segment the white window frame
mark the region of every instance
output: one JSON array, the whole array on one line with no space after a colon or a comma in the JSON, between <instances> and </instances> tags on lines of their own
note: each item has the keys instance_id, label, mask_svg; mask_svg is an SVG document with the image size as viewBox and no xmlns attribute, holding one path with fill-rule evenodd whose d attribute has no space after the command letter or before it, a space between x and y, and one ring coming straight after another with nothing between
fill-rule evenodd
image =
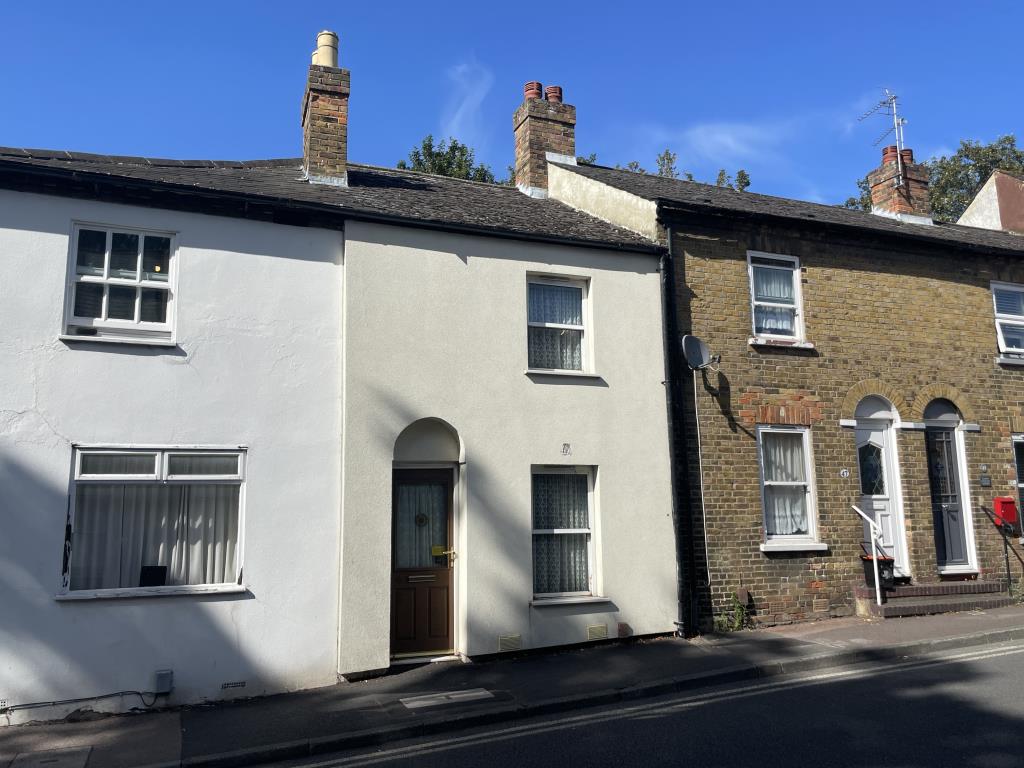
<instances>
[{"instance_id":1,"label":"white window frame","mask_svg":"<svg viewBox=\"0 0 1024 768\"><path fill-rule=\"evenodd\" d=\"M545 465L531 467L530 486L531 566L530 576L532 589L534 572L533 553L533 535L568 534L587 534L588 589L584 591L533 593L534 600L539 601L567 598L596 596L598 581L595 541L596 536L595 483L594 467L572 466ZM533 505L533 476L538 475L552 475L554 474L583 475L587 476L587 489L588 518L589 528L550 529L538 529L533 527L534 514Z\"/></svg>"},{"instance_id":2,"label":"white window frame","mask_svg":"<svg viewBox=\"0 0 1024 768\"><path fill-rule=\"evenodd\" d=\"M110 445L73 445L72 477L69 492L67 527L68 531L64 544L67 555L56 600L87 600L91 599L219 593L237 593L247 591L242 583L244 543L247 447L243 446L224 446ZM239 486L236 569L233 581L216 584L178 585L73 590L70 584L76 526L77 485L106 484L111 483L183 485L188 484L220 484ZM113 454L154 454L154 472L150 474L88 474L82 473L82 458L86 455L108 455ZM238 456L238 470L235 474L212 475L171 475L168 471L170 457L176 455Z\"/></svg>"},{"instance_id":3,"label":"white window frame","mask_svg":"<svg viewBox=\"0 0 1024 768\"><path fill-rule=\"evenodd\" d=\"M805 339L804 317L802 295L802 275L799 257L756 251L747 251L747 263L751 318L751 327L754 341L767 340L779 342L804 343ZM756 300L755 295L754 266L762 268L791 271L794 293L794 304ZM757 306L790 309L794 310L794 335L763 333L757 332L756 311ZM767 264L754 264L754 259L766 259L790 264L790 267L775 266Z\"/></svg>"},{"instance_id":4,"label":"white window frame","mask_svg":"<svg viewBox=\"0 0 1024 768\"><path fill-rule=\"evenodd\" d=\"M1012 434L1012 440L1013 456L1015 469L1016 485L1018 493L1018 505L1024 509L1024 466L1018 465L1016 450L1017 444L1024 444L1024 434Z\"/></svg>"},{"instance_id":5,"label":"white window frame","mask_svg":"<svg viewBox=\"0 0 1024 768\"><path fill-rule=\"evenodd\" d=\"M527 309L527 327L550 328L581 331L581 369L561 368L536 368L530 365L529 356L529 333L527 330L527 372L564 374L571 375L587 374L592 372L591 360L592 356L590 347L591 335L588 329L592 326L590 315L590 279L583 277L570 277L529 273L527 277L526 305ZM537 284L576 288L581 290L581 317L583 322L581 325L535 322L529 321L529 288L530 284Z\"/></svg>"},{"instance_id":6,"label":"white window frame","mask_svg":"<svg viewBox=\"0 0 1024 768\"><path fill-rule=\"evenodd\" d=\"M996 305L996 290L1011 291L1017 293L1024 294L1024 285L1000 282L992 282L990 286L997 337L998 348L1000 352L1024 355L1024 348L1007 346L1002 329L1003 323L1024 328L1024 315L1012 315L999 312Z\"/></svg>"},{"instance_id":7,"label":"white window frame","mask_svg":"<svg viewBox=\"0 0 1024 768\"><path fill-rule=\"evenodd\" d=\"M136 343L171 346L175 344L175 300L177 292L177 237L175 232L94 222L74 221L69 239L69 247L61 338L66 340L104 342ZM78 284L90 284L141 289L154 289L167 292L167 300L164 323L147 322L140 320L141 300L136 301L135 319L131 320L78 317L74 315L75 289ZM114 232L139 235L139 254L135 279L111 277L109 273L112 238ZM82 229L106 232L106 245L103 275L78 275L77 270L77 257L79 236ZM165 282L143 279L142 256L145 235L169 238L168 278ZM107 310L107 294L105 290L102 307L104 315Z\"/></svg>"},{"instance_id":8,"label":"white window frame","mask_svg":"<svg viewBox=\"0 0 1024 768\"><path fill-rule=\"evenodd\" d=\"M814 461L810 428L806 426L782 425L757 425L757 448L761 490L762 520L765 544L761 547L764 551L791 549L800 550L825 548L819 544L818 529ZM765 490L769 486L804 486L807 506L808 534L770 534L767 516L767 502ZM802 438L804 462L805 481L767 481L764 460L764 438L765 434L800 434Z\"/></svg>"}]
</instances>

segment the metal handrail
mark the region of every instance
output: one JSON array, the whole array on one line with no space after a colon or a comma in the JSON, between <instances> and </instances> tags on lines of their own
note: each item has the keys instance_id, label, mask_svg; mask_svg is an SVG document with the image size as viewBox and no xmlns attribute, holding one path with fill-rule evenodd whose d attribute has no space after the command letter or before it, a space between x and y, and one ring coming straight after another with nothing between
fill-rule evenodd
<instances>
[{"instance_id":1,"label":"metal handrail","mask_svg":"<svg viewBox=\"0 0 1024 768\"><path fill-rule=\"evenodd\" d=\"M853 510L865 520L869 525L872 531L871 540L873 560L874 576L874 581L877 605L882 606L882 601L879 570L878 557L879 552L878 545L878 540L881 535L881 528L875 520L864 513L860 508L855 505L851 505Z\"/></svg>"}]
</instances>

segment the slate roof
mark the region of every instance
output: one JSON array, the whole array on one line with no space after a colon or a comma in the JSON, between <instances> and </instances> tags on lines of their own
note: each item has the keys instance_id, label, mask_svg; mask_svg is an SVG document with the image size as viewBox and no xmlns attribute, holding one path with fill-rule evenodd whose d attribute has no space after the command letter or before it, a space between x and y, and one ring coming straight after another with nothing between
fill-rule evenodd
<instances>
[{"instance_id":1,"label":"slate roof","mask_svg":"<svg viewBox=\"0 0 1024 768\"><path fill-rule=\"evenodd\" d=\"M930 225L905 222L863 211L748 192L742 192L707 184L632 172L593 165L559 165L565 169L659 204L664 209L723 214L727 213L747 217L765 217L780 218L818 225L852 228L877 234L910 238L958 248L1005 251L1014 251L1018 255L1024 254L1024 236L997 231L940 222Z\"/></svg>"},{"instance_id":2,"label":"slate roof","mask_svg":"<svg viewBox=\"0 0 1024 768\"><path fill-rule=\"evenodd\" d=\"M300 159L241 161L180 160L102 155L52 150L0 148L0 172L56 177L55 192L60 193L61 184L73 180L108 186L116 182L130 182L134 188L227 195L290 208L302 207L316 209L319 216L385 221L546 241L562 242L643 252L657 252L659 247L640 236L551 200L534 199L509 186L480 183L415 172L355 164L349 165L349 187L309 183L302 178Z\"/></svg>"}]
</instances>

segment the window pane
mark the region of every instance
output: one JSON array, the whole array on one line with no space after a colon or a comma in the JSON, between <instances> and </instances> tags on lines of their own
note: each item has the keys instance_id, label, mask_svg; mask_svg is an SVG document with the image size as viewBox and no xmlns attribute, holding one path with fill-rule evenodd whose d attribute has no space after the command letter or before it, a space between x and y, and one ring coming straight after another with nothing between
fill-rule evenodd
<instances>
[{"instance_id":1,"label":"window pane","mask_svg":"<svg viewBox=\"0 0 1024 768\"><path fill-rule=\"evenodd\" d=\"M589 571L587 545L588 534L535 534L533 538L534 588L535 594L566 592L589 592Z\"/></svg>"},{"instance_id":2,"label":"window pane","mask_svg":"<svg viewBox=\"0 0 1024 768\"><path fill-rule=\"evenodd\" d=\"M588 479L586 475L568 474L534 474L532 480L533 528L541 529L589 528L588 501Z\"/></svg>"},{"instance_id":3,"label":"window pane","mask_svg":"<svg viewBox=\"0 0 1024 768\"><path fill-rule=\"evenodd\" d=\"M780 307L755 306L755 332L759 334L763 333L767 334L789 336L795 336L795 309Z\"/></svg>"},{"instance_id":4,"label":"window pane","mask_svg":"<svg viewBox=\"0 0 1024 768\"><path fill-rule=\"evenodd\" d=\"M114 484L81 485L77 486L71 574L71 590L166 585L218 584L235 581L238 534L239 486L214 484L166 485L149 483L132 485Z\"/></svg>"},{"instance_id":5,"label":"window pane","mask_svg":"<svg viewBox=\"0 0 1024 768\"><path fill-rule=\"evenodd\" d=\"M995 303L997 313L1004 314L1024 316L1024 292L1004 289L994 289Z\"/></svg>"},{"instance_id":6,"label":"window pane","mask_svg":"<svg viewBox=\"0 0 1024 768\"><path fill-rule=\"evenodd\" d=\"M109 276L114 278L135 279L137 275L138 265L138 257L139 235L114 232L112 235L110 269Z\"/></svg>"},{"instance_id":7,"label":"window pane","mask_svg":"<svg viewBox=\"0 0 1024 768\"><path fill-rule=\"evenodd\" d=\"M780 482L806 482L803 443L803 434L797 433L763 432L761 435L765 480Z\"/></svg>"},{"instance_id":8,"label":"window pane","mask_svg":"<svg viewBox=\"0 0 1024 768\"><path fill-rule=\"evenodd\" d=\"M1004 344L1007 348L1020 349L1024 349L1024 326L1020 326L1002 322L999 325L1003 336Z\"/></svg>"},{"instance_id":9,"label":"window pane","mask_svg":"<svg viewBox=\"0 0 1024 768\"><path fill-rule=\"evenodd\" d=\"M582 289L577 287L530 283L528 287L529 291L529 307L528 318L529 322L553 323L572 325L582 325Z\"/></svg>"},{"instance_id":10,"label":"window pane","mask_svg":"<svg viewBox=\"0 0 1024 768\"><path fill-rule=\"evenodd\" d=\"M575 370L582 370L582 331L564 329L536 327L530 326L528 330L528 365L532 368Z\"/></svg>"},{"instance_id":11,"label":"window pane","mask_svg":"<svg viewBox=\"0 0 1024 768\"><path fill-rule=\"evenodd\" d=\"M102 313L103 286L96 284L78 283L75 287L74 307L73 312L74 316L82 318L100 318Z\"/></svg>"},{"instance_id":12,"label":"window pane","mask_svg":"<svg viewBox=\"0 0 1024 768\"><path fill-rule=\"evenodd\" d=\"M109 286L108 309L107 315L109 319L135 320L135 309L136 289L122 286Z\"/></svg>"},{"instance_id":13,"label":"window pane","mask_svg":"<svg viewBox=\"0 0 1024 768\"><path fill-rule=\"evenodd\" d=\"M868 443L858 448L859 468L861 482L862 494L870 496L875 495L885 495L885 482L882 461L882 448L874 444Z\"/></svg>"},{"instance_id":14,"label":"window pane","mask_svg":"<svg viewBox=\"0 0 1024 768\"><path fill-rule=\"evenodd\" d=\"M81 459L81 474L86 475L155 475L156 455L151 453L83 453Z\"/></svg>"},{"instance_id":15,"label":"window pane","mask_svg":"<svg viewBox=\"0 0 1024 768\"><path fill-rule=\"evenodd\" d=\"M143 288L141 291L141 301L140 320L143 322L151 322L162 323L166 322L167 291L159 289L149 289Z\"/></svg>"},{"instance_id":16,"label":"window pane","mask_svg":"<svg viewBox=\"0 0 1024 768\"><path fill-rule=\"evenodd\" d=\"M76 274L95 275L103 275L106 245L106 233L101 231L81 229L78 236L78 249L76 259Z\"/></svg>"},{"instance_id":17,"label":"window pane","mask_svg":"<svg viewBox=\"0 0 1024 768\"><path fill-rule=\"evenodd\" d=\"M428 568L444 566L446 556L433 557L432 547L436 545L448 546L448 487L442 483L426 483L399 484L397 488L395 542L395 567L400 568Z\"/></svg>"},{"instance_id":18,"label":"window pane","mask_svg":"<svg viewBox=\"0 0 1024 768\"><path fill-rule=\"evenodd\" d=\"M777 269L753 266L754 300L788 304L795 304L795 297L793 280L794 276L794 271L790 269Z\"/></svg>"},{"instance_id":19,"label":"window pane","mask_svg":"<svg viewBox=\"0 0 1024 768\"><path fill-rule=\"evenodd\" d=\"M809 527L807 517L807 489L802 486L766 486L765 491L765 513L767 533L771 535L809 535Z\"/></svg>"},{"instance_id":20,"label":"window pane","mask_svg":"<svg viewBox=\"0 0 1024 768\"><path fill-rule=\"evenodd\" d=\"M173 475L238 475L238 455L210 454L171 454L168 460L168 474Z\"/></svg>"},{"instance_id":21,"label":"window pane","mask_svg":"<svg viewBox=\"0 0 1024 768\"><path fill-rule=\"evenodd\" d=\"M152 280L167 281L169 273L170 238L147 235L144 239L143 262L143 279Z\"/></svg>"}]
</instances>

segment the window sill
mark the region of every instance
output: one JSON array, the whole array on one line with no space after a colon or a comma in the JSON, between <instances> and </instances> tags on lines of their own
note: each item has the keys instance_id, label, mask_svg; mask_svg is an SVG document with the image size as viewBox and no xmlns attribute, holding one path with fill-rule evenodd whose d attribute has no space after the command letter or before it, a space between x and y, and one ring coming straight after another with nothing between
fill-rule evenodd
<instances>
[{"instance_id":1,"label":"window sill","mask_svg":"<svg viewBox=\"0 0 1024 768\"><path fill-rule=\"evenodd\" d=\"M167 347L177 347L177 342L172 339L161 339L157 338L151 339L131 338L104 336L92 336L65 334L60 334L58 337L61 341L79 343L107 343L129 345Z\"/></svg>"},{"instance_id":2,"label":"window sill","mask_svg":"<svg viewBox=\"0 0 1024 768\"><path fill-rule=\"evenodd\" d=\"M585 595L586 596L575 596L540 598L535 598L529 602L531 607L541 607L563 605L612 603L611 599L606 597Z\"/></svg>"},{"instance_id":3,"label":"window sill","mask_svg":"<svg viewBox=\"0 0 1024 768\"><path fill-rule=\"evenodd\" d=\"M756 347L768 347L789 348L809 350L815 349L815 345L811 342L798 340L770 338L771 337L750 337L747 342L749 346Z\"/></svg>"},{"instance_id":4,"label":"window sill","mask_svg":"<svg viewBox=\"0 0 1024 768\"><path fill-rule=\"evenodd\" d=\"M1024 366L1024 356L1019 357L1015 356L1009 356L1001 353L995 360L996 365L1017 366Z\"/></svg>"},{"instance_id":5,"label":"window sill","mask_svg":"<svg viewBox=\"0 0 1024 768\"><path fill-rule=\"evenodd\" d=\"M823 551L828 551L828 544L824 542L808 541L771 541L760 544L760 551L765 553L784 552Z\"/></svg>"},{"instance_id":6,"label":"window sill","mask_svg":"<svg viewBox=\"0 0 1024 768\"><path fill-rule=\"evenodd\" d=\"M525 375L559 376L592 379L598 379L602 378L599 374L581 371L550 369L539 369L529 368L524 371Z\"/></svg>"},{"instance_id":7,"label":"window sill","mask_svg":"<svg viewBox=\"0 0 1024 768\"><path fill-rule=\"evenodd\" d=\"M84 590L71 591L55 595L54 599L61 602L68 601L96 600L153 597L168 597L194 595L225 594L240 594L249 592L246 586L238 584L221 584L217 585L200 585L169 587L143 587L116 589Z\"/></svg>"}]
</instances>

